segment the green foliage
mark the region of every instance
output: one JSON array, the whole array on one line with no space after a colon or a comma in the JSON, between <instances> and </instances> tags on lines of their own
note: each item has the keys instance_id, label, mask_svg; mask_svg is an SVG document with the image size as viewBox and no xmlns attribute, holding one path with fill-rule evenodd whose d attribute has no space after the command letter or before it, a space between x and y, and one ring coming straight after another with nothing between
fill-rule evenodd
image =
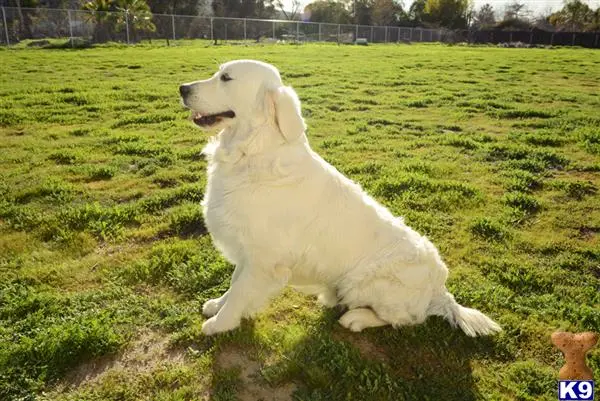
<instances>
[{"instance_id":1,"label":"green foliage","mask_svg":"<svg viewBox=\"0 0 600 401\"><path fill-rule=\"evenodd\" d=\"M152 14L150 8L145 0L91 0L83 2L82 8L89 12L86 16L87 20L94 23L94 42L104 42L111 39L112 31L122 31L126 29L126 24L128 24L133 36L131 39L135 41L138 32L156 32L156 27L152 20Z\"/></svg>"},{"instance_id":2,"label":"green foliage","mask_svg":"<svg viewBox=\"0 0 600 401\"><path fill-rule=\"evenodd\" d=\"M81 155L78 152L65 150L61 150L50 154L48 157L49 160L53 160L58 164L65 164L69 165L71 164L75 164L81 159Z\"/></svg>"},{"instance_id":3,"label":"green foliage","mask_svg":"<svg viewBox=\"0 0 600 401\"><path fill-rule=\"evenodd\" d=\"M510 193L505 196L504 201L507 205L518 210L528 214L532 214L538 211L541 207L539 201L532 196L519 192Z\"/></svg>"},{"instance_id":4,"label":"green foliage","mask_svg":"<svg viewBox=\"0 0 600 401\"><path fill-rule=\"evenodd\" d=\"M118 172L117 168L110 166L90 166L86 171L89 180L92 181L104 180L108 180L114 177Z\"/></svg>"},{"instance_id":5,"label":"green foliage","mask_svg":"<svg viewBox=\"0 0 600 401\"><path fill-rule=\"evenodd\" d=\"M597 188L592 182L588 181L574 181L572 182L558 181L553 183L553 186L564 191L567 196L573 198L577 200L582 200L586 196L593 195L597 192Z\"/></svg>"},{"instance_id":6,"label":"green foliage","mask_svg":"<svg viewBox=\"0 0 600 401\"><path fill-rule=\"evenodd\" d=\"M252 0L248 1L234 0L217 0L210 3L215 16L254 18L271 18L275 11L273 3L262 0Z\"/></svg>"},{"instance_id":7,"label":"green foliage","mask_svg":"<svg viewBox=\"0 0 600 401\"><path fill-rule=\"evenodd\" d=\"M221 257L216 255L207 237L202 237L198 243L188 242L168 242L154 246L148 259L135 264L125 271L125 277L131 280L148 282L154 284L167 284L177 291L187 294L205 298L219 288L227 285L227 277L231 272L229 266Z\"/></svg>"},{"instance_id":8,"label":"green foliage","mask_svg":"<svg viewBox=\"0 0 600 401\"><path fill-rule=\"evenodd\" d=\"M426 20L440 26L452 29L464 29L467 25L467 16L470 4L467 0L426 0L424 10L426 14Z\"/></svg>"},{"instance_id":9,"label":"green foliage","mask_svg":"<svg viewBox=\"0 0 600 401\"><path fill-rule=\"evenodd\" d=\"M597 125L596 127L583 128L579 130L580 141L585 149L591 154L600 155L600 129Z\"/></svg>"},{"instance_id":10,"label":"green foliage","mask_svg":"<svg viewBox=\"0 0 600 401\"><path fill-rule=\"evenodd\" d=\"M309 13L310 21L331 23L346 24L351 23L352 19L351 13L342 2L331 0L318 0L310 3L305 7L305 12Z\"/></svg>"},{"instance_id":11,"label":"green foliage","mask_svg":"<svg viewBox=\"0 0 600 401\"><path fill-rule=\"evenodd\" d=\"M556 373L548 367L543 365L536 361L528 360L529 361L518 362L511 366L503 380L508 387L514 389L516 399L522 401L535 401L539 400L541 396L554 397L556 389Z\"/></svg>"},{"instance_id":12,"label":"green foliage","mask_svg":"<svg viewBox=\"0 0 600 401\"><path fill-rule=\"evenodd\" d=\"M50 176L45 178L42 183L34 187L30 187L22 191L15 194L15 201L18 203L28 203L34 200L41 200L59 204L71 201L77 191L73 185L56 176Z\"/></svg>"},{"instance_id":13,"label":"green foliage","mask_svg":"<svg viewBox=\"0 0 600 401\"><path fill-rule=\"evenodd\" d=\"M521 170L517 169L511 171L509 176L510 178L507 184L507 189L512 191L529 192L543 188L543 182L541 177L537 174L532 173L526 170Z\"/></svg>"},{"instance_id":14,"label":"green foliage","mask_svg":"<svg viewBox=\"0 0 600 401\"><path fill-rule=\"evenodd\" d=\"M170 217L170 229L177 235L184 237L195 235L201 235L207 232L204 222L201 207L198 203L186 203L173 210Z\"/></svg>"},{"instance_id":15,"label":"green foliage","mask_svg":"<svg viewBox=\"0 0 600 401\"><path fill-rule=\"evenodd\" d=\"M52 291L37 289L33 286L14 281L4 283L0 289L0 321L4 327L0 333L0 395L7 399L27 398L31 396L30 391L36 392L43 388L44 384L60 378L66 370L82 361L116 351L124 340L115 325L123 313L117 309L101 311L95 310L94 303L103 300L109 300L118 295L114 292L104 295L83 293L79 296L60 295Z\"/></svg>"},{"instance_id":16,"label":"green foliage","mask_svg":"<svg viewBox=\"0 0 600 401\"><path fill-rule=\"evenodd\" d=\"M584 2L580 0L569 0L564 3L563 8L549 16L548 21L554 26L574 31L597 31L600 26L600 7L594 11Z\"/></svg>"},{"instance_id":17,"label":"green foliage","mask_svg":"<svg viewBox=\"0 0 600 401\"><path fill-rule=\"evenodd\" d=\"M471 223L470 229L473 234L487 240L494 241L501 241L510 237L503 225L493 220L486 218L479 218Z\"/></svg>"}]
</instances>

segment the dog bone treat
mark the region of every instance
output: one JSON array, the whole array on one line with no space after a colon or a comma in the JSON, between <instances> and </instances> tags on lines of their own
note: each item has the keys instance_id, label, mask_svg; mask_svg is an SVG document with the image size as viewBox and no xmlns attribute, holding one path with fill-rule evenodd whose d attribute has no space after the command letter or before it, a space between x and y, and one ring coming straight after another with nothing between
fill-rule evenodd
<instances>
[{"instance_id":1,"label":"dog bone treat","mask_svg":"<svg viewBox=\"0 0 600 401\"><path fill-rule=\"evenodd\" d=\"M598 340L597 333L587 332L577 334L565 332L556 332L552 334L551 339L554 345L561 350L565 358L565 365L559 370L559 380L593 380L593 372L586 364L586 353L595 345Z\"/></svg>"}]
</instances>

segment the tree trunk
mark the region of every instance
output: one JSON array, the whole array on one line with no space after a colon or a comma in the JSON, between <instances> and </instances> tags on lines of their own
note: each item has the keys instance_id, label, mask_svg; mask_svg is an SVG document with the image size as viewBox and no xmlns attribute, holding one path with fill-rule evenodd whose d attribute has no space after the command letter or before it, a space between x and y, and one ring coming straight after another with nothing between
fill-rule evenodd
<instances>
[{"instance_id":1,"label":"tree trunk","mask_svg":"<svg viewBox=\"0 0 600 401\"><path fill-rule=\"evenodd\" d=\"M18 38L20 41L21 37L21 36L24 31L24 18L21 6L21 2L20 0L16 0L17 10L19 18L19 36Z\"/></svg>"}]
</instances>

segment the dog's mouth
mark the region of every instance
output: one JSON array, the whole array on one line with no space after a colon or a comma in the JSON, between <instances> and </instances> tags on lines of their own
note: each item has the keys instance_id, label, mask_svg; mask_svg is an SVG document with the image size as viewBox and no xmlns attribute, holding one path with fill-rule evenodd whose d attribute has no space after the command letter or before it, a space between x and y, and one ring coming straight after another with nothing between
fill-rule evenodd
<instances>
[{"instance_id":1,"label":"dog's mouth","mask_svg":"<svg viewBox=\"0 0 600 401\"><path fill-rule=\"evenodd\" d=\"M193 112L191 118L195 124L201 127L210 127L218 123L227 118L235 118L235 113L230 110L228 111L212 114L203 114L200 112Z\"/></svg>"}]
</instances>

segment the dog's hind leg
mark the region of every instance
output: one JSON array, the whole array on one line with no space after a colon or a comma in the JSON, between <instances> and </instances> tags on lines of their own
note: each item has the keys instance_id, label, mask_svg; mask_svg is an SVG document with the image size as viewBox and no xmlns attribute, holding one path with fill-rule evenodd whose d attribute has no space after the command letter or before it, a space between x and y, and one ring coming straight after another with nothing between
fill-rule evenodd
<instances>
[{"instance_id":1,"label":"dog's hind leg","mask_svg":"<svg viewBox=\"0 0 600 401\"><path fill-rule=\"evenodd\" d=\"M324 285L292 285L293 288L305 294L310 295L316 295L319 303L324 306L330 308L334 307L338 304L339 300L336 291Z\"/></svg>"},{"instance_id":2,"label":"dog's hind leg","mask_svg":"<svg viewBox=\"0 0 600 401\"><path fill-rule=\"evenodd\" d=\"M379 318L371 308L356 308L348 311L339 319L339 323L344 327L354 332L359 332L366 328L373 327L378 327L388 325L389 323Z\"/></svg>"}]
</instances>

